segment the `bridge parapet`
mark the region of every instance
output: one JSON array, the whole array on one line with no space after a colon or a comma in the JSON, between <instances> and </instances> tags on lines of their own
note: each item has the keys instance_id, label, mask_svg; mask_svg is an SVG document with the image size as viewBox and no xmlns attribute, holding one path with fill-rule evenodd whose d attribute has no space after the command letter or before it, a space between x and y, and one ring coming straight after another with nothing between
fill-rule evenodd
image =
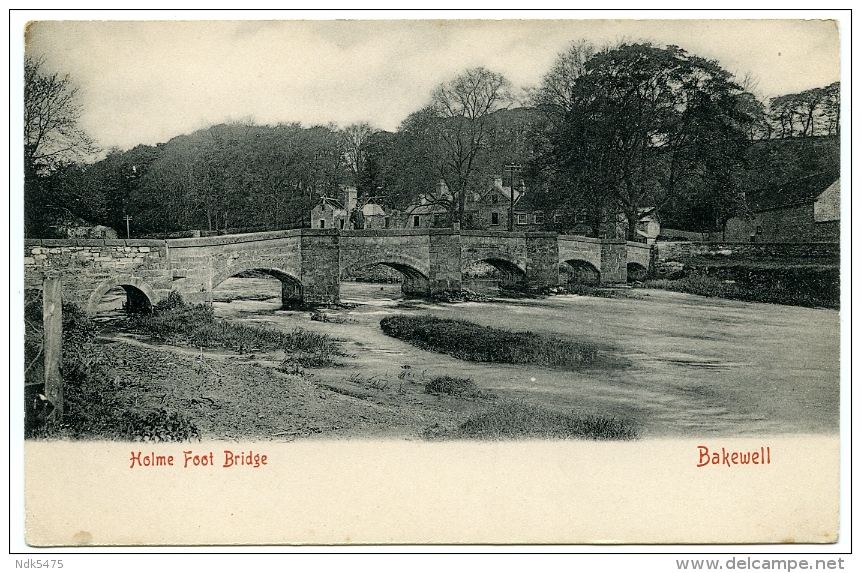
<instances>
[{"instance_id":1,"label":"bridge parapet","mask_svg":"<svg viewBox=\"0 0 861 573\"><path fill-rule=\"evenodd\" d=\"M165 242L160 240L136 239L33 239L25 241L25 289L40 289L42 278L47 275L61 275L65 277L63 299L85 308L89 308L91 296L97 292L105 292L115 286L127 286L144 290L154 304L171 289L171 275Z\"/></svg>"}]
</instances>

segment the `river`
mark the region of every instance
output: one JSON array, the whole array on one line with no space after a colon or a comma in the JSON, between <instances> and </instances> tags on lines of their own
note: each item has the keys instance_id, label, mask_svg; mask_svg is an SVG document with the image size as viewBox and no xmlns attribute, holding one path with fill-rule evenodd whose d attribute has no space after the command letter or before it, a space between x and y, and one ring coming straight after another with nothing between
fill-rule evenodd
<instances>
[{"instance_id":1,"label":"river","mask_svg":"<svg viewBox=\"0 0 861 573\"><path fill-rule=\"evenodd\" d=\"M624 290L621 298L604 298L570 295L479 303L436 304L402 300L399 284L341 283L341 300L356 307L324 312L331 322L312 321L308 312L280 311L280 283L272 279L233 279L224 282L215 293L216 315L288 329L298 327L327 333L342 340L350 357L344 377L354 371L394 376L405 366L428 377L443 374L471 377L477 384L506 398L526 400L568 410L608 413L634 420L644 436L749 435L806 433L831 434L838 432L839 406L839 315L838 311L723 300L658 290ZM597 345L610 364L576 371L565 371L530 366L477 364L418 349L382 334L378 323L383 317L400 313L418 313L469 320L483 325L562 334Z\"/></svg>"}]
</instances>

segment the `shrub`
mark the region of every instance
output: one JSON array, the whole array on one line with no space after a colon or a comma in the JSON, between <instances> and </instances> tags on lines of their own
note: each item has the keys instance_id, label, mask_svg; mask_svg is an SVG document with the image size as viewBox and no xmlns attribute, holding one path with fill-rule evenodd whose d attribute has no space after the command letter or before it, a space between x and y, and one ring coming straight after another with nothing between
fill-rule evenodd
<instances>
[{"instance_id":1,"label":"shrub","mask_svg":"<svg viewBox=\"0 0 861 573\"><path fill-rule=\"evenodd\" d=\"M384 334L403 340L423 349L448 354L457 358L470 361L519 364L532 364L571 368L594 362L597 356L597 349L591 345L552 335L528 332L515 332L503 329L482 326L466 321L436 318L431 316L417 317L401 315L384 318L380 323Z\"/></svg>"},{"instance_id":2,"label":"shrub","mask_svg":"<svg viewBox=\"0 0 861 573\"><path fill-rule=\"evenodd\" d=\"M771 264L723 264L688 269L684 277L676 280L647 280L644 286L712 297L809 307L839 308L840 296L840 281L839 268L823 266L797 265L782 267Z\"/></svg>"},{"instance_id":3,"label":"shrub","mask_svg":"<svg viewBox=\"0 0 861 573\"><path fill-rule=\"evenodd\" d=\"M430 394L441 395L446 395L462 397L478 397L481 393L472 379L468 378L459 378L446 375L436 377L425 384L425 392Z\"/></svg>"}]
</instances>

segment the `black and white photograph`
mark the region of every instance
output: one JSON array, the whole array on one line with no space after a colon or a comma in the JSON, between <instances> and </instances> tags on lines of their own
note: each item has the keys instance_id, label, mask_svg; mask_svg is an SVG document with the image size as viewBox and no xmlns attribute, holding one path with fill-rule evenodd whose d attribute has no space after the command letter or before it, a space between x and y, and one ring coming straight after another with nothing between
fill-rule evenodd
<instances>
[{"instance_id":1,"label":"black and white photograph","mask_svg":"<svg viewBox=\"0 0 861 573\"><path fill-rule=\"evenodd\" d=\"M23 158L23 180L11 180L24 214L11 243L23 249L20 340L13 340L12 412L23 433L25 537L30 546L331 544L834 543L840 539L841 377L841 277L841 220L847 217L846 129L841 42L849 31L835 19L592 19L569 18L293 18L185 18L34 18L11 35L23 42L20 97L12 86L12 164ZM14 130L17 109L23 109L23 156Z\"/></svg>"}]
</instances>

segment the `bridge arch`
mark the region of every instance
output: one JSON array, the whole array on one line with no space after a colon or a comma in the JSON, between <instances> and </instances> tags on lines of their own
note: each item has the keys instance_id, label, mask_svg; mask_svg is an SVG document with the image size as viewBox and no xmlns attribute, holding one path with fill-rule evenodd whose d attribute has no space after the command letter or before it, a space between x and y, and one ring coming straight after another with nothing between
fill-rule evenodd
<instances>
[{"instance_id":1,"label":"bridge arch","mask_svg":"<svg viewBox=\"0 0 861 573\"><path fill-rule=\"evenodd\" d=\"M648 271L647 267L637 262L627 262L627 281L630 282L637 281L641 281L645 279L647 275Z\"/></svg>"},{"instance_id":2,"label":"bridge arch","mask_svg":"<svg viewBox=\"0 0 861 573\"><path fill-rule=\"evenodd\" d=\"M126 308L130 311L149 311L161 298L153 288L145 281L137 277L129 276L122 276L103 280L90 295L87 304L86 311L89 316L96 314L99 304L106 293L117 287L122 287L127 297Z\"/></svg>"},{"instance_id":3,"label":"bridge arch","mask_svg":"<svg viewBox=\"0 0 861 573\"><path fill-rule=\"evenodd\" d=\"M601 274L599 269L591 262L583 259L569 259L560 262L560 275L566 275L568 283L583 284L596 284L600 283Z\"/></svg>"},{"instance_id":4,"label":"bridge arch","mask_svg":"<svg viewBox=\"0 0 861 573\"><path fill-rule=\"evenodd\" d=\"M282 309L300 308L303 304L303 286L300 280L294 276L280 269L265 267L257 267L249 265L236 265L214 275L211 282L211 290L213 291L222 283L229 278L246 271L253 271L269 275L277 279L281 282L282 290Z\"/></svg>"},{"instance_id":5,"label":"bridge arch","mask_svg":"<svg viewBox=\"0 0 861 573\"><path fill-rule=\"evenodd\" d=\"M426 296L430 294L430 288L428 264L407 255L399 254L386 254L382 255L362 257L341 269L341 278L350 276L360 269L372 265L384 265L397 271L403 276L402 291L406 296Z\"/></svg>"},{"instance_id":6,"label":"bridge arch","mask_svg":"<svg viewBox=\"0 0 861 573\"><path fill-rule=\"evenodd\" d=\"M500 287L511 287L525 284L527 277L526 269L517 261L500 254L495 254L482 257L476 257L462 261L462 269L465 271L477 263L485 263L495 268L500 274Z\"/></svg>"}]
</instances>

